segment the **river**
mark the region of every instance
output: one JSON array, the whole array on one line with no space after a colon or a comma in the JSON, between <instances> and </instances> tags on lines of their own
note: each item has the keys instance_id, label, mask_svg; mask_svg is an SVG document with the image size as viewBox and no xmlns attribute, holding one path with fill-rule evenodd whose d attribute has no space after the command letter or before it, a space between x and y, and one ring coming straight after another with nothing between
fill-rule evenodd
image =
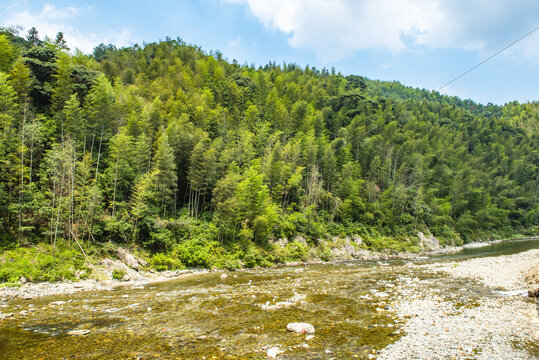
<instances>
[{"instance_id":1,"label":"river","mask_svg":"<svg viewBox=\"0 0 539 360\"><path fill-rule=\"evenodd\" d=\"M83 292L69 295L0 302L0 312L15 314L0 322L0 359L266 359L267 348L276 347L285 352L278 359L341 359L368 358L404 335L402 322L391 309L391 303L399 296L397 290L403 279L416 279L428 281L430 286L439 287L448 298L453 298L465 288L471 295L467 301L472 304L475 298L501 296L492 289L430 271L425 267L411 265L463 260L476 257L515 253L539 247L539 240L507 241L454 254L413 260L393 260L381 262L349 262L228 272L226 277L219 273L198 274L163 283L148 285L141 289L123 288L102 292ZM291 322L309 322L317 330L312 339L286 331L286 325ZM86 335L68 335L72 330L88 330Z\"/></svg>"}]
</instances>

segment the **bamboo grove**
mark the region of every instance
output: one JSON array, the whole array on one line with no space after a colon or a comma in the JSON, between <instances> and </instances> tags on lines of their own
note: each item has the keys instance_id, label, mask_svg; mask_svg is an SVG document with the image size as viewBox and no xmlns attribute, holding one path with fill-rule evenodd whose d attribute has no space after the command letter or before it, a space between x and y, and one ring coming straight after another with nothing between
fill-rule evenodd
<instances>
[{"instance_id":1,"label":"bamboo grove","mask_svg":"<svg viewBox=\"0 0 539 360\"><path fill-rule=\"evenodd\" d=\"M2 29L0 37L0 222L3 243L28 243L46 241L107 242L136 244L159 252L198 234L222 245L246 242L263 246L270 240L300 235L312 241L339 234L359 234L365 237L413 235L421 230L452 241L538 230L539 216L537 201L539 186L539 103L483 105L393 83L374 81L358 76L344 76L331 70L270 63L262 68L226 60L220 52L206 52L179 39L122 48L101 44L91 54L69 53L61 32L55 40L41 40L34 28L24 38L14 29Z\"/></svg>"}]
</instances>

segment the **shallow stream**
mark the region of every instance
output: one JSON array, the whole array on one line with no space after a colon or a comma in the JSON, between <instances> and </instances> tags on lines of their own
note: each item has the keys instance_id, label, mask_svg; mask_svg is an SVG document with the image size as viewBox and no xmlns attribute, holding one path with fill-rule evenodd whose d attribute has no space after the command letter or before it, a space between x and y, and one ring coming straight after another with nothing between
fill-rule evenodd
<instances>
[{"instance_id":1,"label":"shallow stream","mask_svg":"<svg viewBox=\"0 0 539 360\"><path fill-rule=\"evenodd\" d=\"M383 262L349 262L233 272L221 277L222 273L195 275L159 284L148 285L142 289L122 288L106 292L85 292L69 295L0 302L0 312L15 314L0 322L0 359L267 359L266 349L276 346L285 352L278 359L342 359L365 358L402 337L401 324L392 311L391 304L399 295L397 290L403 279L418 278L428 286L437 288L449 300L458 302L463 289L467 289L466 306L483 296L496 296L494 292L475 283L457 280L410 265L438 261L452 261L472 257L514 253L539 247L539 239L504 242L451 255L412 261L394 260ZM287 332L286 325L291 322L308 322L317 329L314 338ZM68 335L71 330L88 330L87 335Z\"/></svg>"}]
</instances>

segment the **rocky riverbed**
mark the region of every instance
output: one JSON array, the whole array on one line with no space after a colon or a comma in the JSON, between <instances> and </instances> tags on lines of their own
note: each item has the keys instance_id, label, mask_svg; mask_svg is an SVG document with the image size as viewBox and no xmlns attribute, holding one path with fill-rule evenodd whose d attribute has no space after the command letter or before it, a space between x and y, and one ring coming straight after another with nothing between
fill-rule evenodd
<instances>
[{"instance_id":1,"label":"rocky riverbed","mask_svg":"<svg viewBox=\"0 0 539 360\"><path fill-rule=\"evenodd\" d=\"M534 359L539 353L537 314L534 301L527 297L522 277L527 267L537 263L538 250L525 251L538 246L539 242L505 244L505 249L495 248L502 253L524 251L517 255L493 256L491 247L472 249L491 256L465 252L433 258L419 257L340 262L245 270L232 273L210 272L204 274L127 272L128 281L92 281L58 284L24 284L18 289L5 289L0 299L0 359L80 358L85 359L119 358L164 359L267 359L270 355L278 359ZM315 329L315 334L289 331L289 323L310 323Z\"/></svg>"},{"instance_id":2,"label":"rocky riverbed","mask_svg":"<svg viewBox=\"0 0 539 360\"><path fill-rule=\"evenodd\" d=\"M446 274L455 279L465 279L468 286L459 289L440 287L435 277L422 280L405 276L400 277L397 284L397 300L391 305L398 317L406 322L402 329L407 334L381 351L379 359L536 359L539 349L539 321L537 305L533 299L528 298L524 278L528 270L539 263L539 250L535 249L514 255L480 258L457 262L411 266L438 274Z\"/></svg>"}]
</instances>

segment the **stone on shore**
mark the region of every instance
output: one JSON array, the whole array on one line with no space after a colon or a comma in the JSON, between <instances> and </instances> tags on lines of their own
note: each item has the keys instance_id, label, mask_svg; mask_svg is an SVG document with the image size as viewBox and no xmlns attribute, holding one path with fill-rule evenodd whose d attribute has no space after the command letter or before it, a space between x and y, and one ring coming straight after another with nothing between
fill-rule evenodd
<instances>
[{"instance_id":1,"label":"stone on shore","mask_svg":"<svg viewBox=\"0 0 539 360\"><path fill-rule=\"evenodd\" d=\"M287 330L293 332L301 334L311 334L315 333L315 331L314 326L308 323L289 323L287 326Z\"/></svg>"},{"instance_id":2,"label":"stone on shore","mask_svg":"<svg viewBox=\"0 0 539 360\"><path fill-rule=\"evenodd\" d=\"M129 267L136 270L139 270L140 265L138 260L125 249L118 247L117 252L118 258L122 261Z\"/></svg>"},{"instance_id":3,"label":"stone on shore","mask_svg":"<svg viewBox=\"0 0 539 360\"><path fill-rule=\"evenodd\" d=\"M427 236L425 235L421 232L420 231L417 235L419 239L420 243L421 246L426 249L430 251L435 251L440 249L440 245L439 240L432 235Z\"/></svg>"},{"instance_id":4,"label":"stone on shore","mask_svg":"<svg viewBox=\"0 0 539 360\"><path fill-rule=\"evenodd\" d=\"M529 270L526 275L525 278L526 283L531 284L539 284L539 265L536 265Z\"/></svg>"}]
</instances>

